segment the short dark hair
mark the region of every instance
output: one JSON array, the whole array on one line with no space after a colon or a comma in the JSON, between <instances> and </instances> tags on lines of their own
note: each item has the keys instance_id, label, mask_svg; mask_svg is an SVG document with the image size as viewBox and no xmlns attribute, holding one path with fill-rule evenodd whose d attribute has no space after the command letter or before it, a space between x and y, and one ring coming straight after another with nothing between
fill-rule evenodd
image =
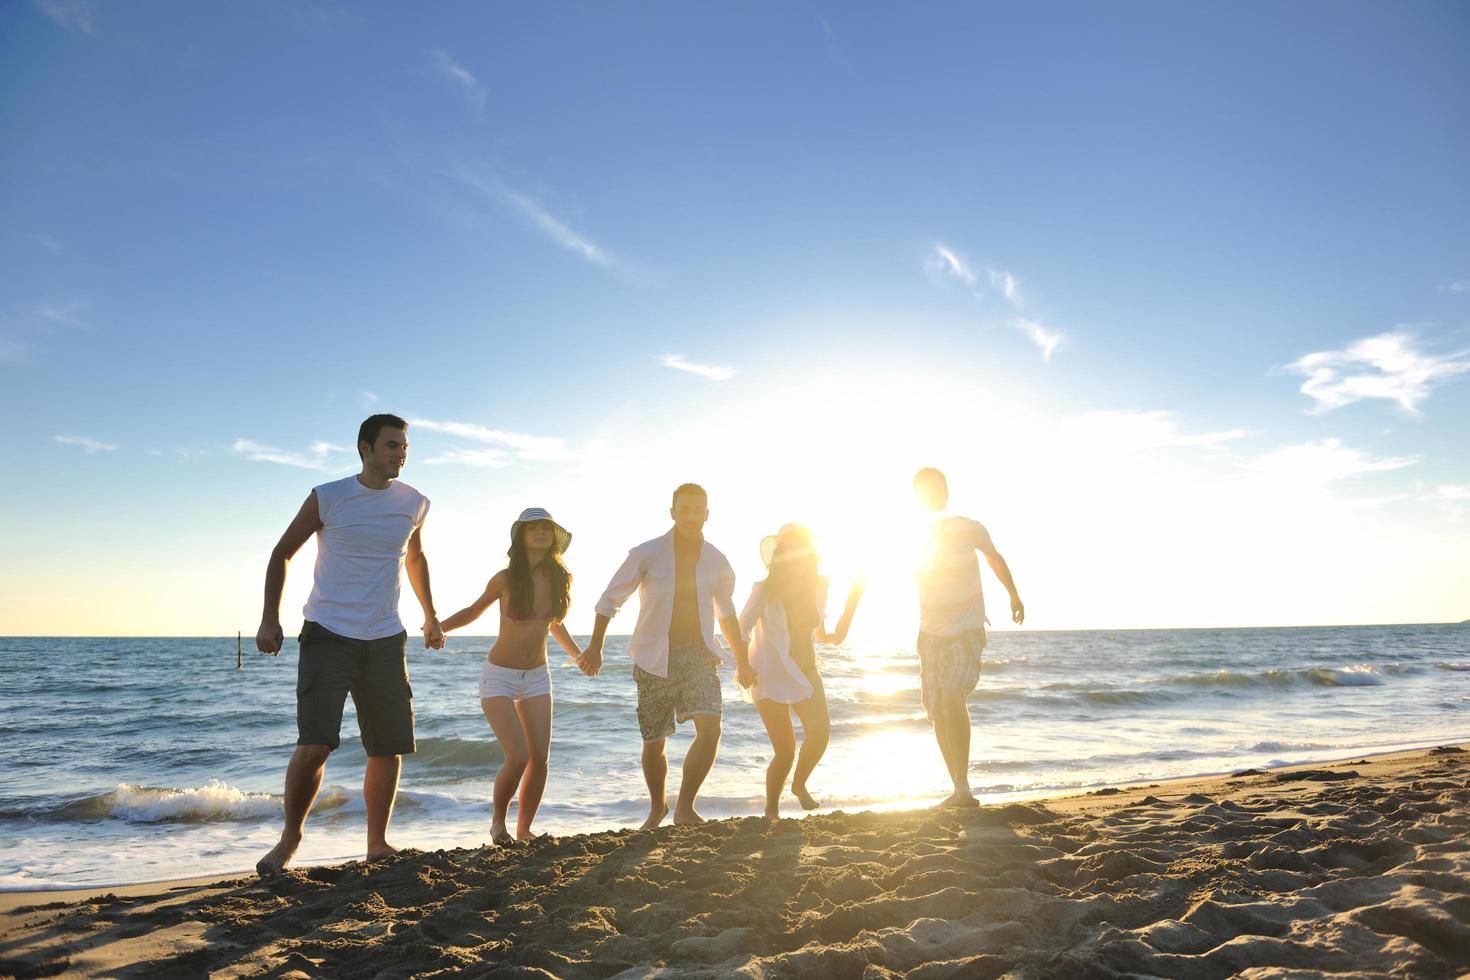
<instances>
[{"instance_id":1,"label":"short dark hair","mask_svg":"<svg viewBox=\"0 0 1470 980\"><path fill-rule=\"evenodd\" d=\"M360 458L364 458L360 445L365 442L372 448L383 428L397 428L406 432L408 428L408 423L398 416L384 413L372 415L362 422L359 429L358 438L358 449Z\"/></svg>"},{"instance_id":2,"label":"short dark hair","mask_svg":"<svg viewBox=\"0 0 1470 980\"><path fill-rule=\"evenodd\" d=\"M684 483L675 489L671 501L671 506L677 506L677 499L679 495L687 493L705 497L707 498L707 492L700 485L693 483Z\"/></svg>"},{"instance_id":3,"label":"short dark hair","mask_svg":"<svg viewBox=\"0 0 1470 980\"><path fill-rule=\"evenodd\" d=\"M947 499L948 493L947 480L941 471L932 467L924 467L916 472L912 481L914 487L937 485Z\"/></svg>"}]
</instances>

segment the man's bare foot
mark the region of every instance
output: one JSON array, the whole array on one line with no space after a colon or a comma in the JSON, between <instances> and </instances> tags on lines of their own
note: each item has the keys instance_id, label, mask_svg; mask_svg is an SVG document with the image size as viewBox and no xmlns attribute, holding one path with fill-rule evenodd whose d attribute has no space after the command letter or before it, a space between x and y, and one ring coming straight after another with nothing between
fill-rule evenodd
<instances>
[{"instance_id":1,"label":"man's bare foot","mask_svg":"<svg viewBox=\"0 0 1470 980\"><path fill-rule=\"evenodd\" d=\"M792 789L792 793L797 799L804 810L813 810L820 807L820 803L814 798L810 794L804 785L799 787L793 784Z\"/></svg>"},{"instance_id":2,"label":"man's bare foot","mask_svg":"<svg viewBox=\"0 0 1470 980\"><path fill-rule=\"evenodd\" d=\"M300 841L300 836L290 837L283 835L281 839L273 849L264 857L258 861L255 867L256 873L264 879L281 873L292 859Z\"/></svg>"},{"instance_id":3,"label":"man's bare foot","mask_svg":"<svg viewBox=\"0 0 1470 980\"><path fill-rule=\"evenodd\" d=\"M516 840L520 842L528 842L551 837L549 833L535 834L528 829L522 830L518 828L516 835Z\"/></svg>"},{"instance_id":4,"label":"man's bare foot","mask_svg":"<svg viewBox=\"0 0 1470 980\"><path fill-rule=\"evenodd\" d=\"M645 830L653 829L660 825L668 812L667 800L661 800L651 806L650 813L648 817L642 825L640 829Z\"/></svg>"},{"instance_id":5,"label":"man's bare foot","mask_svg":"<svg viewBox=\"0 0 1470 980\"><path fill-rule=\"evenodd\" d=\"M506 826L503 822L492 822L491 837L493 843L497 846L508 846L515 843L515 838L511 835Z\"/></svg>"},{"instance_id":6,"label":"man's bare foot","mask_svg":"<svg viewBox=\"0 0 1470 980\"><path fill-rule=\"evenodd\" d=\"M780 819L779 808L778 806L768 806L765 810L763 816L765 819L774 820Z\"/></svg>"},{"instance_id":7,"label":"man's bare foot","mask_svg":"<svg viewBox=\"0 0 1470 980\"><path fill-rule=\"evenodd\" d=\"M963 793L956 791L936 806L943 808L954 808L961 809L979 807L979 801L971 794L967 792Z\"/></svg>"},{"instance_id":8,"label":"man's bare foot","mask_svg":"<svg viewBox=\"0 0 1470 980\"><path fill-rule=\"evenodd\" d=\"M674 826L687 826L701 824L706 820L691 807L686 811L681 811L676 809L673 819Z\"/></svg>"},{"instance_id":9,"label":"man's bare foot","mask_svg":"<svg viewBox=\"0 0 1470 980\"><path fill-rule=\"evenodd\" d=\"M398 849L384 842L380 844L371 846L367 850L365 861L372 862L395 855L399 853Z\"/></svg>"}]
</instances>

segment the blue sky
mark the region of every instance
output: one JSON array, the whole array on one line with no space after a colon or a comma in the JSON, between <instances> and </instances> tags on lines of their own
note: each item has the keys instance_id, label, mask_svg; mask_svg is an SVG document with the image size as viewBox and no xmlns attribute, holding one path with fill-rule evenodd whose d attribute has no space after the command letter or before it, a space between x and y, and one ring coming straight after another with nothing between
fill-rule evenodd
<instances>
[{"instance_id":1,"label":"blue sky","mask_svg":"<svg viewBox=\"0 0 1470 980\"><path fill-rule=\"evenodd\" d=\"M355 424L371 409L418 419L406 479L435 499L429 538L440 607L458 608L500 558L499 534L523 505L546 504L576 530L577 628L624 548L663 528L667 487L696 478L712 488L712 533L747 582L759 575L754 540L791 518L824 527L864 564L892 557L854 531L900 506L912 466L932 462L956 474L956 504L987 522L1016 569L1037 627L1457 620L1470 615L1470 461L1463 445L1470 402L1470 12L1463 4L743 5L704 9L666 5L113 4L41 0L0 5L0 390L18 446L1 499L16 545L0 567L0 633L205 633L254 628L263 557L311 485L352 470ZM285 614L294 617L310 562L295 564Z\"/></svg>"}]
</instances>

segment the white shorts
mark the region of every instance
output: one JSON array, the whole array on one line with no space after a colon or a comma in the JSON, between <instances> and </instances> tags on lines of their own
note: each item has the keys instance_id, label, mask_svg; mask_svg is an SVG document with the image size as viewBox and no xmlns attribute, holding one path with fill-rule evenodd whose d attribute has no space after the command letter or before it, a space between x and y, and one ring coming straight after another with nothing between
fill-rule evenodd
<instances>
[{"instance_id":1,"label":"white shorts","mask_svg":"<svg viewBox=\"0 0 1470 980\"><path fill-rule=\"evenodd\" d=\"M551 693L551 679L547 664L525 670L521 670L495 665L487 659L484 663L479 679L479 695L482 700L495 697L507 697L517 701Z\"/></svg>"}]
</instances>

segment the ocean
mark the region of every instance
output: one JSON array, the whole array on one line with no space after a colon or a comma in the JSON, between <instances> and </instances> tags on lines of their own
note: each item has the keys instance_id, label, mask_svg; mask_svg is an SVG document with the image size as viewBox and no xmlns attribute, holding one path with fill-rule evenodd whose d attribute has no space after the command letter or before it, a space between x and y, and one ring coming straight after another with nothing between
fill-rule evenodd
<instances>
[{"instance_id":1,"label":"ocean","mask_svg":"<svg viewBox=\"0 0 1470 980\"><path fill-rule=\"evenodd\" d=\"M972 784L985 801L1010 800L1116 784L1209 774L1470 740L1470 625L994 633L979 688L973 696ZM294 743L295 641L276 659L247 649L239 670L233 638L0 638L0 890L119 884L248 871L280 833L280 784ZM948 792L943 766L919 704L913 646L862 645L821 650L833 721L831 748L809 784L828 809L898 808L935 802ZM476 681L489 639L454 635L443 652L409 646L419 751L406 759L389 841L423 849L478 846L488 840L491 780L502 757L477 702ZM550 778L535 829L561 834L635 826L646 816L631 672L623 639L613 637L599 678L587 679L552 645L555 715ZM297 861L314 864L362 856L364 821L360 784L364 759L349 701L339 750L334 753ZM741 701L727 672L724 738L699 808L709 818L760 813L769 746L755 708ZM669 741L673 791L690 725ZM782 812L800 813L788 796Z\"/></svg>"}]
</instances>

